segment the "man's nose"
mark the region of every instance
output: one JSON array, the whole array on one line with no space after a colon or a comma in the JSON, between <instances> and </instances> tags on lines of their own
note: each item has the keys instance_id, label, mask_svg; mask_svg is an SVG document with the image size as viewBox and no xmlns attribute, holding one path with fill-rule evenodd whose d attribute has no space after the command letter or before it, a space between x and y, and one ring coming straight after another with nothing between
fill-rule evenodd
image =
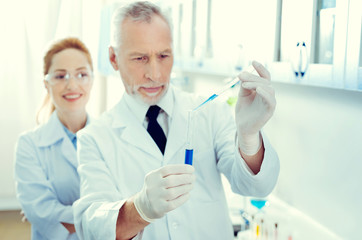
<instances>
[{"instance_id":1,"label":"man's nose","mask_svg":"<svg viewBox=\"0 0 362 240\"><path fill-rule=\"evenodd\" d=\"M147 64L147 68L145 77L155 82L159 82L161 77L161 72L160 63L156 60L158 59L150 59L149 63Z\"/></svg>"}]
</instances>

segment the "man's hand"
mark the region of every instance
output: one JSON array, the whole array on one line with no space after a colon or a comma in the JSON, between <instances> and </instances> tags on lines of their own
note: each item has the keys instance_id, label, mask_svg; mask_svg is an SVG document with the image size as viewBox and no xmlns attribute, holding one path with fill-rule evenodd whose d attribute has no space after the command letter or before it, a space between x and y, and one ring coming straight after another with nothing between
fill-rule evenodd
<instances>
[{"instance_id":1,"label":"man's hand","mask_svg":"<svg viewBox=\"0 0 362 240\"><path fill-rule=\"evenodd\" d=\"M70 234L75 233L76 232L74 224L67 223L61 222L62 225L67 229Z\"/></svg>"},{"instance_id":2,"label":"man's hand","mask_svg":"<svg viewBox=\"0 0 362 240\"><path fill-rule=\"evenodd\" d=\"M176 165L168 165L152 171L145 176L143 189L135 196L134 204L139 214L145 221L150 222L162 217L168 212L177 208L186 202L189 198L189 193L193 187L193 183L195 180L194 171L194 167L186 164L180 164Z\"/></svg>"},{"instance_id":3,"label":"man's hand","mask_svg":"<svg viewBox=\"0 0 362 240\"><path fill-rule=\"evenodd\" d=\"M239 76L241 83L240 91L238 96L238 100L235 109L235 114L239 146L240 150L247 155L251 156L257 153L261 146L260 131L261 129L273 115L276 105L275 92L271 84L270 78L270 74L266 68L254 60L252 64L259 76L257 76L247 72L242 72Z\"/></svg>"}]
</instances>

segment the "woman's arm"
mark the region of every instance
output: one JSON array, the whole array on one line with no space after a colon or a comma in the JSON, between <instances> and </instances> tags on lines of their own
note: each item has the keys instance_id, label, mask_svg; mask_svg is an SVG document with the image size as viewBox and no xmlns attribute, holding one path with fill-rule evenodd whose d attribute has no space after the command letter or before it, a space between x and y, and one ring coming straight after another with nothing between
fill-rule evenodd
<instances>
[{"instance_id":1,"label":"woman's arm","mask_svg":"<svg viewBox=\"0 0 362 240\"><path fill-rule=\"evenodd\" d=\"M73 219L72 206L66 206L60 203L47 175L44 170L40 160L40 155L36 145L35 145L30 135L22 135L19 139L16 146L15 176L17 197L21 205L26 217L31 224L37 229L39 233L48 238L66 238L69 234L68 230L60 222L66 222Z\"/></svg>"}]
</instances>

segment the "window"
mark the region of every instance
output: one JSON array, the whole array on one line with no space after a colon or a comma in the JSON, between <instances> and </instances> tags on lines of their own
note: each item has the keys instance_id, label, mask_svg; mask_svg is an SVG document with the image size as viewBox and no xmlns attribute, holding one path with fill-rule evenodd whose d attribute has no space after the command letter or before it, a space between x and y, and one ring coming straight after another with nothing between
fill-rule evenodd
<instances>
[{"instance_id":1,"label":"window","mask_svg":"<svg viewBox=\"0 0 362 240\"><path fill-rule=\"evenodd\" d=\"M255 1L237 0L222 1L210 0L184 0L172 5L174 25L175 48L178 54L176 58L175 67L183 71L213 74L224 76L231 76L236 74L254 59L264 63L272 74L274 81L331 87L358 90L362 90L362 86L361 17L361 8L359 0L307 0L303 1L295 0L259 0Z\"/></svg>"}]
</instances>

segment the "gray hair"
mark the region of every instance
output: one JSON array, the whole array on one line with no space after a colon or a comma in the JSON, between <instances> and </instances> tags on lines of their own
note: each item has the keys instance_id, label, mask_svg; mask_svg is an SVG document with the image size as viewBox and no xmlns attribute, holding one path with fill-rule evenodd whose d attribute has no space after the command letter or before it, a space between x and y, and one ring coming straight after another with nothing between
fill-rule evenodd
<instances>
[{"instance_id":1,"label":"gray hair","mask_svg":"<svg viewBox=\"0 0 362 240\"><path fill-rule=\"evenodd\" d=\"M168 15L161 10L159 6L147 1L137 1L139 2L134 2L130 4L122 6L115 10L112 17L111 34L111 46L118 48L121 42L122 29L121 25L126 18L130 18L133 22L145 22L150 23L153 16L156 15L160 16L168 25L170 29L170 32L172 32L172 25ZM171 36L172 38L172 33Z\"/></svg>"}]
</instances>

